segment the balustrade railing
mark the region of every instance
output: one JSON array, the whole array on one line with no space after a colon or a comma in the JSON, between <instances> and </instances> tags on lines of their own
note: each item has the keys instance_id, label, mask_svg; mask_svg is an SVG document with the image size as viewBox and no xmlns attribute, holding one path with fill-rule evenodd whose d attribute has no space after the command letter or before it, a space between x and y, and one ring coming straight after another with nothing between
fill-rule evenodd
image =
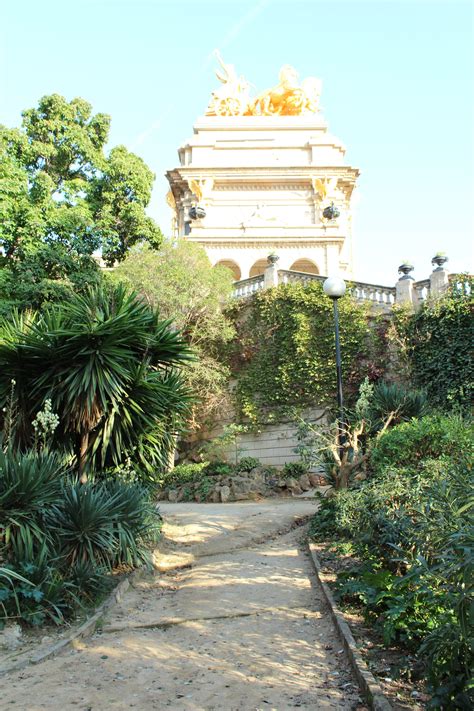
<instances>
[{"instance_id":1,"label":"balustrade railing","mask_svg":"<svg viewBox=\"0 0 474 711\"><path fill-rule=\"evenodd\" d=\"M421 280L413 283L413 288L417 304L420 305L428 298L430 291L430 279L424 279L426 280Z\"/></svg>"},{"instance_id":2,"label":"balustrade railing","mask_svg":"<svg viewBox=\"0 0 474 711\"><path fill-rule=\"evenodd\" d=\"M234 283L234 287L233 296L238 298L247 297L260 290L264 288L264 274L255 277L251 277L243 280L238 281Z\"/></svg>"},{"instance_id":3,"label":"balustrade railing","mask_svg":"<svg viewBox=\"0 0 474 711\"><path fill-rule=\"evenodd\" d=\"M395 288L359 282L349 282L348 288L357 300L367 302L384 307L390 307L395 301ZM278 284L300 283L307 284L314 281L322 283L326 280L325 276L286 270L278 270ZM264 287L264 274L260 276L242 280L235 282L233 295L238 298L249 296Z\"/></svg>"},{"instance_id":4,"label":"balustrade railing","mask_svg":"<svg viewBox=\"0 0 474 711\"><path fill-rule=\"evenodd\" d=\"M405 276L399 280L396 287L391 287L355 281L347 282L347 290L359 301L369 303L381 310L390 310L395 303L407 303L417 310L430 296L434 298L445 291L448 283L461 294L468 295L472 294L474 277L466 274L453 274L441 273L439 269L435 269L430 278L417 281L407 281ZM275 285L275 279L279 285L297 283L308 284L315 281L321 283L325 282L326 276L280 269L275 271L264 274L235 282L233 295L238 298L247 297L262 289Z\"/></svg>"}]
</instances>

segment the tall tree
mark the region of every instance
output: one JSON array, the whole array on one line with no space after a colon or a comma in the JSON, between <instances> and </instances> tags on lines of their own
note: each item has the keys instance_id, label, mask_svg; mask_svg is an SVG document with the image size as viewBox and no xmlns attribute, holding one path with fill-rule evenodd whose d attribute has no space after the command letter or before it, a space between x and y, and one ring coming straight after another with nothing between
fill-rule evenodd
<instances>
[{"instance_id":1,"label":"tall tree","mask_svg":"<svg viewBox=\"0 0 474 711\"><path fill-rule=\"evenodd\" d=\"M45 245L60 245L71 255L90 255L99 248L106 263L110 265L124 258L128 249L136 243L145 241L156 248L162 243L162 232L145 211L150 199L154 175L142 160L122 146L114 147L107 156L104 150L110 128L110 116L102 114L93 115L91 105L79 97L69 102L63 97L55 94L42 98L37 108L25 110L21 129L10 129L0 126L0 250L6 259L19 259Z\"/></svg>"},{"instance_id":2,"label":"tall tree","mask_svg":"<svg viewBox=\"0 0 474 711\"><path fill-rule=\"evenodd\" d=\"M125 282L144 296L148 302L158 309L162 317L172 320L199 358L186 369L185 377L197 400L193 408L191 426L195 433L200 429L209 426L222 412L228 396L229 369L223 354L226 345L234 336L234 328L222 309L230 299L232 288L232 276L229 270L222 267L212 267L204 250L200 245L179 239L176 243L166 241L158 251L151 250L147 245L137 245L127 257L110 275L111 280Z\"/></svg>"}]
</instances>

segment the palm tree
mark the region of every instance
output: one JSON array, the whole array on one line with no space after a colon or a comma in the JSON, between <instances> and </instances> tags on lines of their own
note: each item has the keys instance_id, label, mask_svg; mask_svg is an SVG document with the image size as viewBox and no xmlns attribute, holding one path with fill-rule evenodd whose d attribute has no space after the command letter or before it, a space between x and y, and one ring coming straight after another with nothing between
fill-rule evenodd
<instances>
[{"instance_id":1,"label":"palm tree","mask_svg":"<svg viewBox=\"0 0 474 711\"><path fill-rule=\"evenodd\" d=\"M194 357L169 320L161 321L157 313L136 294L119 285L108 290L93 287L84 296L75 296L69 303L50 306L41 314L15 315L13 319L0 321L0 408L14 407L17 413L13 444L18 447L31 445L33 437L31 422L47 398L51 399L53 411L59 415L60 424L55 435L60 443L69 446L75 455L79 473L86 480L86 468L92 463L100 468L119 463L132 454L148 467L165 466L177 431L183 426L192 396L185 386L179 368Z\"/></svg>"}]
</instances>

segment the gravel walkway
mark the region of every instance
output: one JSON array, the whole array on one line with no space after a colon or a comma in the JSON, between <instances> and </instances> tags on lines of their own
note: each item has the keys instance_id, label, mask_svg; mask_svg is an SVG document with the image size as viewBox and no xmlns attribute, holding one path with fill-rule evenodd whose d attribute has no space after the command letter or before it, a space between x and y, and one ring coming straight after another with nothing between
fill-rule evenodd
<instances>
[{"instance_id":1,"label":"gravel walkway","mask_svg":"<svg viewBox=\"0 0 474 711\"><path fill-rule=\"evenodd\" d=\"M313 501L273 501L269 502L229 504L178 504L161 506L166 522L162 551L156 562L162 573L141 580L109 614L100 631L72 651L1 679L0 708L106 711L110 709L162 709L220 711L286 710L296 707L306 709L357 709L360 702L359 692L327 611L302 542L306 527L295 524L316 510Z\"/></svg>"}]
</instances>

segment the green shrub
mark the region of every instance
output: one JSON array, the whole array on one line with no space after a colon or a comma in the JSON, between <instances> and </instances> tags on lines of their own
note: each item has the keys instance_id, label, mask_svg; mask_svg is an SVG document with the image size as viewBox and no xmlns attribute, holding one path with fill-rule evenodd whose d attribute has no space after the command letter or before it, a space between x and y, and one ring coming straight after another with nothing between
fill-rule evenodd
<instances>
[{"instance_id":1,"label":"green shrub","mask_svg":"<svg viewBox=\"0 0 474 711\"><path fill-rule=\"evenodd\" d=\"M261 465L260 459L249 456L246 457L242 457L239 461L236 468L237 472L243 472L248 473Z\"/></svg>"},{"instance_id":2,"label":"green shrub","mask_svg":"<svg viewBox=\"0 0 474 711\"><path fill-rule=\"evenodd\" d=\"M160 533L161 517L146 488L138 484L119 481L90 481L86 484L80 484L68 477L60 455L47 452L0 453L0 561L0 624L11 617L32 625L39 625L49 620L59 624L72 614L76 606L92 603L111 586L110 568L125 565L131 567L148 562L150 549Z\"/></svg>"},{"instance_id":3,"label":"green shrub","mask_svg":"<svg viewBox=\"0 0 474 711\"><path fill-rule=\"evenodd\" d=\"M230 476L234 474L236 470L235 466L226 462L220 461L214 461L209 463L205 470L205 474L212 476Z\"/></svg>"},{"instance_id":4,"label":"green shrub","mask_svg":"<svg viewBox=\"0 0 474 711\"><path fill-rule=\"evenodd\" d=\"M416 313L408 317L403 311L395 312L395 325L407 356L410 369L416 385L425 389L432 404L445 409L455 409L460 407L469 412L471 409L474 390L474 361L471 348L474 337L473 303L474 287L474 278L467 275L458 275L456 281L450 284L446 294L441 298L427 300Z\"/></svg>"},{"instance_id":5,"label":"green shrub","mask_svg":"<svg viewBox=\"0 0 474 711\"><path fill-rule=\"evenodd\" d=\"M133 567L149 562L150 546L157 541L160 533L162 520L155 503L151 501L147 489L137 484L124 484L119 482L109 481L104 487L112 504L113 535L117 543L117 554L112 560L113 565L123 564Z\"/></svg>"},{"instance_id":6,"label":"green shrub","mask_svg":"<svg viewBox=\"0 0 474 711\"><path fill-rule=\"evenodd\" d=\"M439 458L444 456L456 458L463 454L472 453L474 449L474 427L472 422L455 415L448 416L438 415L432 415L400 424L384 433L376 442L371 452L370 462L373 469L378 473L385 467L393 467L416 466L421 460Z\"/></svg>"},{"instance_id":7,"label":"green shrub","mask_svg":"<svg viewBox=\"0 0 474 711\"><path fill-rule=\"evenodd\" d=\"M174 487L200 480L205 474L209 462L201 462L199 463L182 463L177 465L172 469L161 476L160 483L162 487Z\"/></svg>"},{"instance_id":8,"label":"green shrub","mask_svg":"<svg viewBox=\"0 0 474 711\"><path fill-rule=\"evenodd\" d=\"M440 445L442 452L438 459L413 459L413 466L400 469L388 466L384 457L379 475L363 483L357 488L338 491L331 499L322 499L320 509L313 519L310 534L316 538L333 540L339 538L350 541L359 562L351 570L338 576L339 595L346 601L356 601L361 604L368 620L382 632L386 643L401 641L419 654L426 664L427 677L434 695L433 708L469 709L469 671L473 663L472 648L474 573L474 531L472 513L474 509L472 459L468 451L460 451L456 459L450 459L445 454L452 446L452 439L446 435L446 441ZM459 436L455 418L444 418ZM424 445L424 451L439 453L438 449ZM397 451L394 445L388 452L396 460ZM406 426L400 425L393 432Z\"/></svg>"},{"instance_id":9,"label":"green shrub","mask_svg":"<svg viewBox=\"0 0 474 711\"><path fill-rule=\"evenodd\" d=\"M423 416L427 411L428 407L426 391L421 390L417 390L413 388L407 388L397 383L388 383L384 381L378 381L374 386L372 395L371 410L377 419L382 420L393 412L397 413L395 417L395 422Z\"/></svg>"},{"instance_id":10,"label":"green shrub","mask_svg":"<svg viewBox=\"0 0 474 711\"><path fill-rule=\"evenodd\" d=\"M48 452L6 453L0 451L0 547L6 555L12 544L31 546L35 540L38 548L43 544L45 537L43 518L47 510L60 497L61 483L61 476L64 476L66 470L60 454Z\"/></svg>"},{"instance_id":11,"label":"green shrub","mask_svg":"<svg viewBox=\"0 0 474 711\"><path fill-rule=\"evenodd\" d=\"M72 596L73 590L73 585L65 579L65 576L50 557L47 546L43 546L35 555L32 551L23 561L13 564L9 567L10 579L5 585L0 579L0 621L3 622L12 617L34 626L40 625L48 619L57 624L62 623L69 615L73 606Z\"/></svg>"},{"instance_id":12,"label":"green shrub","mask_svg":"<svg viewBox=\"0 0 474 711\"><path fill-rule=\"evenodd\" d=\"M301 461L294 462L287 462L284 466L282 471L282 475L287 478L295 478L297 479L303 475L307 474L309 470L309 466L305 463Z\"/></svg>"}]
</instances>

